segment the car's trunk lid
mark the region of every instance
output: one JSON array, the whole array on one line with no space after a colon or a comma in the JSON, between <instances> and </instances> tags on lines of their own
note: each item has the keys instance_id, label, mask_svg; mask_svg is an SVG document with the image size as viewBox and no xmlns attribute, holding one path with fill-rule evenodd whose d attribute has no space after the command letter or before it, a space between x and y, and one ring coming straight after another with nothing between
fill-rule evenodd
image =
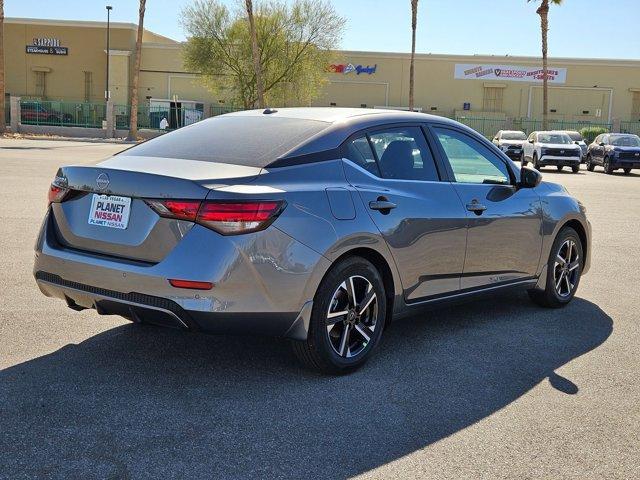
<instances>
[{"instance_id":1,"label":"car's trunk lid","mask_svg":"<svg viewBox=\"0 0 640 480\"><path fill-rule=\"evenodd\" d=\"M150 157L116 156L95 166L70 166L61 168L57 175L60 181L73 191L66 201L52 204L53 222L58 241L65 247L132 260L154 263L161 261L174 248L193 226L191 222L161 217L146 203L144 199L161 199L204 200L211 189L253 181L260 172L260 168L207 162Z\"/></svg>"}]
</instances>

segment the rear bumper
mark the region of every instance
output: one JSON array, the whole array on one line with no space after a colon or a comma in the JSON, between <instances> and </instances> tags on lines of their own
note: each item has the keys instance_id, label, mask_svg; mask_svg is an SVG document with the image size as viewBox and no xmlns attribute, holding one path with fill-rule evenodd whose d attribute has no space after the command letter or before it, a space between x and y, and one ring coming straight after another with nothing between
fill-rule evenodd
<instances>
[{"instance_id":1,"label":"rear bumper","mask_svg":"<svg viewBox=\"0 0 640 480\"><path fill-rule=\"evenodd\" d=\"M116 314L132 320L210 333L255 334L279 336L306 337L306 331L300 331L300 326L308 325L308 319L303 318L317 286L329 263L327 259L272 226L265 231L234 237L224 237L196 224L166 258L156 264L146 264L78 251L61 246L57 241L48 215L36 245L34 275L39 288L45 295L62 299L73 309L94 308L99 314ZM213 282L214 288L206 291L176 288L169 285L168 278L184 279Z\"/></svg>"}]
</instances>

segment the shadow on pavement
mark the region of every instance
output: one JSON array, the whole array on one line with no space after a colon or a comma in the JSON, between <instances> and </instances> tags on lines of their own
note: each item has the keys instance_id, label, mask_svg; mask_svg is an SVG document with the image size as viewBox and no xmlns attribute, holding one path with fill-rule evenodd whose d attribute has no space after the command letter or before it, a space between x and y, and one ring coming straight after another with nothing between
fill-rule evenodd
<instances>
[{"instance_id":1,"label":"shadow on pavement","mask_svg":"<svg viewBox=\"0 0 640 480\"><path fill-rule=\"evenodd\" d=\"M376 356L361 370L347 377L324 377L300 369L284 341L246 337L211 337L133 325L123 326L0 372L0 477L33 477L276 478L346 478L378 467L457 432L503 408L545 379L563 394L575 394L582 387L554 373L556 369L602 344L612 332L612 320L598 306L579 298L563 310L542 310L530 304L525 294L432 312L422 317L398 321L390 327Z\"/></svg>"}]
</instances>

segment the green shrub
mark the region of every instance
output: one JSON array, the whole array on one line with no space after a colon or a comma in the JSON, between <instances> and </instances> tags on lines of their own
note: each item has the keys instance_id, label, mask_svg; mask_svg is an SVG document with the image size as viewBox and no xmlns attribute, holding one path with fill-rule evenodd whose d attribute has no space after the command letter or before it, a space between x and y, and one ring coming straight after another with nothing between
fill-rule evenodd
<instances>
[{"instance_id":1,"label":"green shrub","mask_svg":"<svg viewBox=\"0 0 640 480\"><path fill-rule=\"evenodd\" d=\"M598 135L610 132L606 128L598 126L591 126L582 128L579 132L582 136L587 144L591 143Z\"/></svg>"}]
</instances>

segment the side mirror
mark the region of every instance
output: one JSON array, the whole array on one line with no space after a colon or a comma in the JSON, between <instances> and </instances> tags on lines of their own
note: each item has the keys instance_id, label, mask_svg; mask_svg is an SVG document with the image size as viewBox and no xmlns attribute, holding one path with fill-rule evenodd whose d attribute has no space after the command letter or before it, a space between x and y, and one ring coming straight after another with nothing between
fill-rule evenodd
<instances>
[{"instance_id":1,"label":"side mirror","mask_svg":"<svg viewBox=\"0 0 640 480\"><path fill-rule=\"evenodd\" d=\"M601 146L605 146L605 143L603 142L601 142L597 145Z\"/></svg>"},{"instance_id":2,"label":"side mirror","mask_svg":"<svg viewBox=\"0 0 640 480\"><path fill-rule=\"evenodd\" d=\"M520 181L518 185L521 188L535 188L541 183L542 179L542 174L536 170L526 167L522 167L520 171Z\"/></svg>"},{"instance_id":3,"label":"side mirror","mask_svg":"<svg viewBox=\"0 0 640 480\"><path fill-rule=\"evenodd\" d=\"M574 144L579 145L579 141L574 141Z\"/></svg>"},{"instance_id":4,"label":"side mirror","mask_svg":"<svg viewBox=\"0 0 640 480\"><path fill-rule=\"evenodd\" d=\"M532 144L534 143L534 140L533 139L529 139L528 142Z\"/></svg>"}]
</instances>

